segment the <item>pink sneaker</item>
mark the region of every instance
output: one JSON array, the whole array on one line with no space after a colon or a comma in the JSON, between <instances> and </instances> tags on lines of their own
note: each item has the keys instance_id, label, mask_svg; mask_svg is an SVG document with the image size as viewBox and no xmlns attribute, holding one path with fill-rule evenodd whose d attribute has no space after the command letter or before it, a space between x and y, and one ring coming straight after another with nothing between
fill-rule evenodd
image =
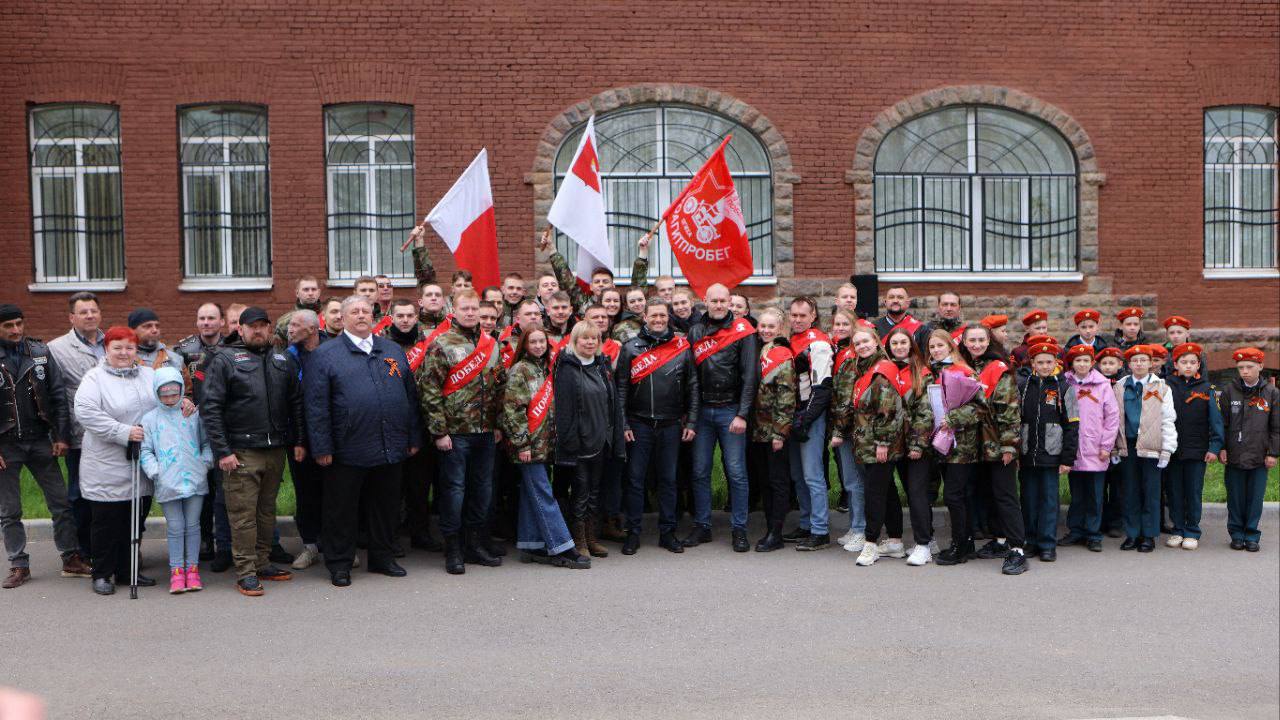
<instances>
[{"instance_id":1,"label":"pink sneaker","mask_svg":"<svg viewBox=\"0 0 1280 720\"><path fill-rule=\"evenodd\" d=\"M193 565L186 570L185 577L185 587L187 591L193 592L202 590L202 584L197 565Z\"/></svg>"},{"instance_id":2,"label":"pink sneaker","mask_svg":"<svg viewBox=\"0 0 1280 720\"><path fill-rule=\"evenodd\" d=\"M172 571L169 594L179 594L187 591L186 575L182 568L176 568Z\"/></svg>"}]
</instances>

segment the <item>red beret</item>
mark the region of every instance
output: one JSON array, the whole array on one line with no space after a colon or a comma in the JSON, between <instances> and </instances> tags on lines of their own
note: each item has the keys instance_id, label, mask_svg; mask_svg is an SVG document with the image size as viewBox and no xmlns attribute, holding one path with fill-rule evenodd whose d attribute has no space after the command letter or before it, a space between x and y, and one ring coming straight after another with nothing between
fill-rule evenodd
<instances>
[{"instance_id":1,"label":"red beret","mask_svg":"<svg viewBox=\"0 0 1280 720\"><path fill-rule=\"evenodd\" d=\"M1153 357L1158 359L1163 360L1168 358L1169 352L1163 345L1155 344L1150 344L1149 348Z\"/></svg>"},{"instance_id":2,"label":"red beret","mask_svg":"<svg viewBox=\"0 0 1280 720\"><path fill-rule=\"evenodd\" d=\"M1112 347L1107 347L1096 352L1095 361L1098 361L1106 357L1111 357L1116 359L1123 360L1125 355L1118 348Z\"/></svg>"},{"instance_id":3,"label":"red beret","mask_svg":"<svg viewBox=\"0 0 1280 720\"><path fill-rule=\"evenodd\" d=\"M1129 348L1124 353L1124 360L1129 360L1136 355L1145 355L1151 358L1152 354L1152 346L1139 344Z\"/></svg>"},{"instance_id":4,"label":"red beret","mask_svg":"<svg viewBox=\"0 0 1280 720\"><path fill-rule=\"evenodd\" d=\"M107 330L104 336L104 347L110 345L113 341L125 340L135 345L139 342L135 330L125 326L113 326Z\"/></svg>"},{"instance_id":5,"label":"red beret","mask_svg":"<svg viewBox=\"0 0 1280 720\"><path fill-rule=\"evenodd\" d=\"M1039 334L1030 336L1025 339L1025 342L1029 350L1032 345L1043 344L1049 344L1058 345L1057 340L1053 337L1049 335L1044 335Z\"/></svg>"},{"instance_id":6,"label":"red beret","mask_svg":"<svg viewBox=\"0 0 1280 720\"><path fill-rule=\"evenodd\" d=\"M1174 348L1172 352L1173 358L1176 362L1182 355L1189 354L1193 354L1198 356L1203 353L1203 349L1199 344L1192 342L1187 342L1179 345Z\"/></svg>"},{"instance_id":7,"label":"red beret","mask_svg":"<svg viewBox=\"0 0 1280 720\"><path fill-rule=\"evenodd\" d=\"M1117 319L1122 322L1126 319L1130 317L1142 318L1145 314L1141 308L1137 307L1129 307L1123 309L1117 313Z\"/></svg>"},{"instance_id":8,"label":"red beret","mask_svg":"<svg viewBox=\"0 0 1280 720\"><path fill-rule=\"evenodd\" d=\"M1028 345L1028 357L1033 358L1041 354L1050 354L1056 358L1062 351L1056 343L1046 342L1041 342Z\"/></svg>"},{"instance_id":9,"label":"red beret","mask_svg":"<svg viewBox=\"0 0 1280 720\"><path fill-rule=\"evenodd\" d=\"M993 329L1005 326L1008 322L1008 315L998 314L996 315L989 315L983 318L979 323L989 329Z\"/></svg>"},{"instance_id":10,"label":"red beret","mask_svg":"<svg viewBox=\"0 0 1280 720\"><path fill-rule=\"evenodd\" d=\"M1076 313L1073 317L1074 322L1077 326L1086 319L1100 322L1101 316L1097 310L1091 309L1085 309Z\"/></svg>"},{"instance_id":11,"label":"red beret","mask_svg":"<svg viewBox=\"0 0 1280 720\"><path fill-rule=\"evenodd\" d=\"M1048 320L1048 314L1046 311L1039 309L1034 309L1023 316L1022 320L1023 326L1029 326L1034 323Z\"/></svg>"},{"instance_id":12,"label":"red beret","mask_svg":"<svg viewBox=\"0 0 1280 720\"><path fill-rule=\"evenodd\" d=\"M1078 357L1085 357L1094 358L1095 352L1091 345L1078 344L1066 350L1065 359L1068 364Z\"/></svg>"},{"instance_id":13,"label":"red beret","mask_svg":"<svg viewBox=\"0 0 1280 720\"><path fill-rule=\"evenodd\" d=\"M1171 325L1177 325L1185 328L1189 330L1192 327L1190 321L1184 317L1176 315L1172 315L1163 320L1162 324L1164 328L1168 329Z\"/></svg>"},{"instance_id":14,"label":"red beret","mask_svg":"<svg viewBox=\"0 0 1280 720\"><path fill-rule=\"evenodd\" d=\"M1237 362L1248 361L1263 364L1265 356L1263 351L1257 348L1251 347L1245 347L1234 351L1232 355L1232 361Z\"/></svg>"}]
</instances>

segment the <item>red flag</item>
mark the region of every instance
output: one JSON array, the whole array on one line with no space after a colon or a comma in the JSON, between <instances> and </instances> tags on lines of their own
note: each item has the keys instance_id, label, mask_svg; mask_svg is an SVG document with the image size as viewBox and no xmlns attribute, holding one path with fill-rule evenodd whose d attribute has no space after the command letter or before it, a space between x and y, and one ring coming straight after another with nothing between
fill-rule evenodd
<instances>
[{"instance_id":1,"label":"red flag","mask_svg":"<svg viewBox=\"0 0 1280 720\"><path fill-rule=\"evenodd\" d=\"M720 283L731 289L752 274L753 262L740 202L724 157L724 149L732 136L728 136L664 213L668 240L689 284L700 297L711 284Z\"/></svg>"},{"instance_id":2,"label":"red flag","mask_svg":"<svg viewBox=\"0 0 1280 720\"><path fill-rule=\"evenodd\" d=\"M467 169L446 194L428 214L426 220L442 238L453 254L458 267L471 271L476 288L500 285L496 226L487 163L487 151L482 149Z\"/></svg>"}]
</instances>

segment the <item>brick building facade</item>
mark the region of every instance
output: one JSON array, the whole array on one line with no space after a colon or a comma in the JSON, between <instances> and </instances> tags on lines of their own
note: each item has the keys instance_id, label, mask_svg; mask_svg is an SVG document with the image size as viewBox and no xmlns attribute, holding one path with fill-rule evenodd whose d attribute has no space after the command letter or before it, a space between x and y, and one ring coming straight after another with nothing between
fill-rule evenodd
<instances>
[{"instance_id":1,"label":"brick building facade","mask_svg":"<svg viewBox=\"0 0 1280 720\"><path fill-rule=\"evenodd\" d=\"M1068 333L1068 307L1145 305L1150 323L1171 312L1189 316L1220 366L1224 347L1241 341L1266 342L1271 366L1280 354L1280 275L1277 264L1275 108L1280 107L1280 4L1274 2L1174 3L773 3L597 2L589 4L332 2L199 4L48 2L18 1L0 9L0 258L4 258L2 298L23 303L35 335L51 336L64 326L65 297L72 289L100 288L108 321L119 322L134 305L156 306L173 340L191 331L195 307L204 300L265 304L273 314L291 304L294 277L351 277L410 218L424 215L482 146L489 150L503 270L534 271L534 242L553 197L557 154L585 119L649 107L688 109L749 134L761 157L758 251L770 255L747 293L759 299L831 293L852 274L879 274L922 299L946 287L963 295L969 317L1042 305L1055 314L1053 331ZM364 160L335 160L336 120L325 110L355 103L377 103L411 110L408 166L375 167L350 214L388 224L345 230L337 204ZM975 154L954 150L960 170L902 175L921 207L890 207L880 148L897 127L967 114ZM187 153L199 133L184 112L209 105L248 109L264 147L231 147L220 197L241 196L228 224L209 221ZM78 155L58 170L43 146L70 147L39 111L76 104L108 108L116 119L117 160ZM1206 131L1214 108L1245 108L1264 128L1246 139L1254 153L1244 170L1232 170L1232 152L1206 159L1239 132ZM1032 138L1052 137L1074 170L990 170ZM118 208L93 211L71 183L102 183L102 166L118 166ZM120 237L123 261L102 277L85 277L85 267L106 262L84 253L84 238ZM996 152L981 150L985 119L1030 129ZM249 259L202 259L183 242L202 221L213 228L209 248ZM1051 236L1065 243L1048 271L1036 266L1036 240ZM1018 260L985 270L995 238L1011 238ZM1049 177L1064 192L1062 209L1045 211L1035 188ZM886 270L885 248L903 241L916 266ZM947 269L928 268L936 239L959 244ZM401 206L388 211L381 178L405 177ZM245 178L261 178L260 204L245 210ZM258 277L195 277L218 263ZM1222 203L1207 200L1206 179L1232 189ZM431 249L443 270L453 269L444 246L433 238ZM1209 225L1215 235L1236 250L1207 252ZM53 278L48 267L71 265L79 241L78 270ZM964 190L959 203L933 197L942 187ZM905 216L897 237L886 226Z\"/></svg>"}]
</instances>

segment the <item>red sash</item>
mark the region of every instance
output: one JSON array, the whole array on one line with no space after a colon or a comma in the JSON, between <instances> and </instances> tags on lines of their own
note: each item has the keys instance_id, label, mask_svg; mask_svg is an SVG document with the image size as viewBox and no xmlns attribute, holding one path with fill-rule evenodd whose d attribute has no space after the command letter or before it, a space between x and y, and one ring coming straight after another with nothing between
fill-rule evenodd
<instances>
[{"instance_id":1,"label":"red sash","mask_svg":"<svg viewBox=\"0 0 1280 720\"><path fill-rule=\"evenodd\" d=\"M504 327L498 337L498 342L504 342L509 339L512 335L514 326L510 325Z\"/></svg>"},{"instance_id":2,"label":"red sash","mask_svg":"<svg viewBox=\"0 0 1280 720\"><path fill-rule=\"evenodd\" d=\"M326 323L323 315L318 316L318 321L319 329L322 331L326 329Z\"/></svg>"},{"instance_id":3,"label":"red sash","mask_svg":"<svg viewBox=\"0 0 1280 720\"><path fill-rule=\"evenodd\" d=\"M900 395L905 398L908 393L912 390L914 383L914 378L912 372L912 366L908 364L897 370L897 375L893 378L895 387ZM925 378L931 377L931 373L925 368L923 374Z\"/></svg>"},{"instance_id":4,"label":"red sash","mask_svg":"<svg viewBox=\"0 0 1280 720\"><path fill-rule=\"evenodd\" d=\"M549 344L549 357L553 366L560 352L567 346L571 338L571 334L565 334L560 340Z\"/></svg>"},{"instance_id":5,"label":"red sash","mask_svg":"<svg viewBox=\"0 0 1280 720\"><path fill-rule=\"evenodd\" d=\"M446 317L438 326L421 341L410 348L406 354L409 364L410 370L416 372L421 365L425 358L426 353L430 345L434 340L452 327L451 317Z\"/></svg>"},{"instance_id":6,"label":"red sash","mask_svg":"<svg viewBox=\"0 0 1280 720\"><path fill-rule=\"evenodd\" d=\"M500 349L501 359L504 369L509 369L513 363L515 358L516 348L513 343L505 342L500 341Z\"/></svg>"},{"instance_id":7,"label":"red sash","mask_svg":"<svg viewBox=\"0 0 1280 720\"><path fill-rule=\"evenodd\" d=\"M903 316L900 320L892 325L882 338L882 342L887 343L889 334L894 330L900 327L907 331L911 335L914 341L914 334L924 325L908 313Z\"/></svg>"},{"instance_id":8,"label":"red sash","mask_svg":"<svg viewBox=\"0 0 1280 720\"><path fill-rule=\"evenodd\" d=\"M993 360L979 373L978 378L984 389L984 394L986 398L990 398L994 391L1000 378L1006 373L1010 371L1010 366L1001 360Z\"/></svg>"},{"instance_id":9,"label":"red sash","mask_svg":"<svg viewBox=\"0 0 1280 720\"><path fill-rule=\"evenodd\" d=\"M539 388L530 400L526 413L529 433L533 434L537 431L545 419L551 407L553 394L553 378L549 373Z\"/></svg>"},{"instance_id":10,"label":"red sash","mask_svg":"<svg viewBox=\"0 0 1280 720\"><path fill-rule=\"evenodd\" d=\"M898 368L891 360L883 359L878 361L865 373L855 381L853 399L855 408L860 406L862 396L866 393L875 377L878 375L883 377L896 387L898 374Z\"/></svg>"},{"instance_id":11,"label":"red sash","mask_svg":"<svg viewBox=\"0 0 1280 720\"><path fill-rule=\"evenodd\" d=\"M815 342L824 342L830 344L830 338L820 330L815 328L804 332L792 335L790 339L790 346L794 356L798 356L802 354Z\"/></svg>"},{"instance_id":12,"label":"red sash","mask_svg":"<svg viewBox=\"0 0 1280 720\"><path fill-rule=\"evenodd\" d=\"M835 355L833 366L833 376L839 373L841 366L848 360L855 356L852 346L847 346Z\"/></svg>"},{"instance_id":13,"label":"red sash","mask_svg":"<svg viewBox=\"0 0 1280 720\"><path fill-rule=\"evenodd\" d=\"M768 351L761 356L760 367L761 377L762 381L766 381L770 373L779 368L786 363L791 361L794 357L789 347L772 345Z\"/></svg>"},{"instance_id":14,"label":"red sash","mask_svg":"<svg viewBox=\"0 0 1280 720\"><path fill-rule=\"evenodd\" d=\"M687 339L683 336L676 336L675 338L636 357L631 362L631 373L630 380L631 384L637 384L646 377L678 357L690 347Z\"/></svg>"},{"instance_id":15,"label":"red sash","mask_svg":"<svg viewBox=\"0 0 1280 720\"><path fill-rule=\"evenodd\" d=\"M611 338L605 340L602 345L602 353L609 358L612 364L616 364L621 348L621 344L617 341Z\"/></svg>"},{"instance_id":16,"label":"red sash","mask_svg":"<svg viewBox=\"0 0 1280 720\"><path fill-rule=\"evenodd\" d=\"M730 326L722 328L698 341L693 347L695 362L700 365L705 360L743 338L755 334L756 330L750 323L744 320L735 320Z\"/></svg>"},{"instance_id":17,"label":"red sash","mask_svg":"<svg viewBox=\"0 0 1280 720\"><path fill-rule=\"evenodd\" d=\"M492 358L496 343L492 337L482 332L475 348L468 356L451 368L442 389L442 395L447 396L455 392L479 377Z\"/></svg>"},{"instance_id":18,"label":"red sash","mask_svg":"<svg viewBox=\"0 0 1280 720\"><path fill-rule=\"evenodd\" d=\"M373 334L379 334L384 330L392 325L392 321L390 315L384 315L373 328Z\"/></svg>"},{"instance_id":19,"label":"red sash","mask_svg":"<svg viewBox=\"0 0 1280 720\"><path fill-rule=\"evenodd\" d=\"M960 327L950 333L953 340L958 343L961 341L961 338L967 329L967 325L961 325Z\"/></svg>"}]
</instances>

